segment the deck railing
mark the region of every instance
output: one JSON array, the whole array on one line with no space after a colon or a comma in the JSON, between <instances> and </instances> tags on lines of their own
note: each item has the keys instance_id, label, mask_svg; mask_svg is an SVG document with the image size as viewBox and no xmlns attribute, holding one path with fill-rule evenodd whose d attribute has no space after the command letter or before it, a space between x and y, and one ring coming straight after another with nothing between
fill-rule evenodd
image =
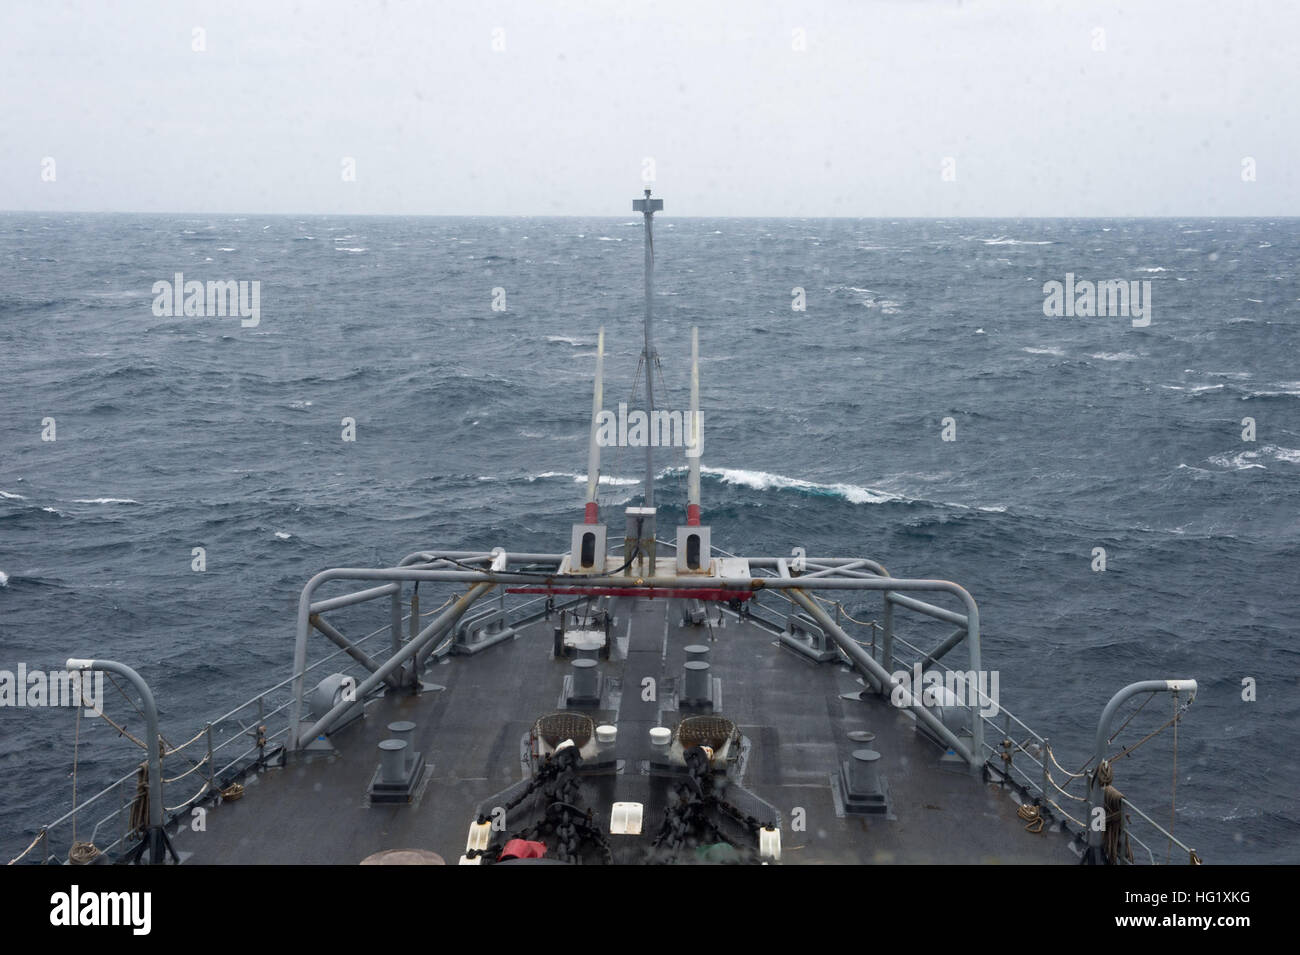
<instances>
[{"instance_id":1,"label":"deck railing","mask_svg":"<svg viewBox=\"0 0 1300 955\"><path fill-rule=\"evenodd\" d=\"M186 742L173 747L163 742L161 749L163 804L166 825L171 826L195 808L214 802L247 772L265 766L279 755L290 726L286 723L273 732L270 726L288 719L295 673L206 723ZM98 856L113 862L129 853L143 836L137 809L144 804L138 766L35 832L26 848L9 863L91 862ZM570 606L582 599L553 601L545 596L502 595L506 628L517 628ZM339 673L357 679L370 672L347 647L337 647L306 664L301 675ZM362 637L348 640L351 649L381 662L390 655L378 647L382 635L391 634L394 618L401 632L408 632L412 614L404 612ZM426 668L450 652L454 642L468 637L476 622L468 615L457 629L421 663ZM436 614L440 608L418 612L421 620ZM376 599L388 593L375 593L365 599ZM179 787L184 798L171 795Z\"/></svg>"},{"instance_id":2,"label":"deck railing","mask_svg":"<svg viewBox=\"0 0 1300 955\"><path fill-rule=\"evenodd\" d=\"M1045 825L1073 833L1081 848L1088 834L1089 803L1087 792L1072 791L1070 786L1087 787L1091 773L1066 771L1056 760L1050 741L985 693L979 701L988 708L997 703L997 713L983 716L977 708L969 708L969 717L981 721L985 730L980 752L991 778L1004 782L1018 792L1024 806L1035 808L1026 815L1027 824L1033 825L1034 811ZM932 619L954 622L948 615L937 616L925 611L939 608L917 606L918 600L899 601L886 596L883 602L887 626L878 621L857 619L840 602L819 598L835 613L834 619L888 671L907 670L920 661L925 671L936 669L946 677L954 670L934 655L944 644L928 650L900 636L895 626L893 609L902 605ZM1192 863L1200 861L1194 849L1168 831L1129 799L1124 798L1125 834L1137 848L1132 859L1121 857L1120 863L1160 864L1160 855ZM791 614L799 609L788 597L768 594L750 602L749 617L776 634L789 631ZM883 689L870 673L863 674L871 691L882 693ZM852 666L853 661L841 653L841 659Z\"/></svg>"},{"instance_id":3,"label":"deck railing","mask_svg":"<svg viewBox=\"0 0 1300 955\"><path fill-rule=\"evenodd\" d=\"M409 575L385 578L382 571L332 571L312 579L302 598L293 674L209 722L181 746L162 746L162 795L167 825L204 803L215 803L239 778L307 739L301 720L308 677L318 672L351 677L364 696L382 693L386 687L413 687L419 673L455 649L471 653L512 636L517 629L592 597L512 594L499 587L493 607L470 614L467 598L453 595L433 610L420 610L417 581L410 591L410 612L403 612L403 587L414 570L450 567L498 571L505 580L528 572L507 569L501 552L416 552L394 569ZM802 567L794 579L784 559L754 560L753 575L773 581L773 587L758 590L741 612L809 656L841 658L861 671L870 693L892 692L896 669L909 670L918 663L947 677L952 671L942 658L957 645L974 640L971 662L978 662L978 618L970 596L949 584L943 585L966 601L968 616L880 586L885 568L867 560L822 559ZM1043 819L1086 838L1087 798L1067 788L1088 773L1067 773L1057 765L1048 740L977 688L978 706L966 706L966 731L959 737L929 712L920 694L905 707L927 729L987 775L1015 788ZM92 854L78 839L89 829L89 843L110 860L134 848L142 836L140 770L134 769L36 832L30 844L12 862L88 861ZM327 612L389 597L388 622L360 638L350 639L324 617ZM1153 864L1158 859L1150 844L1164 842L1196 862L1196 853L1125 798L1130 821L1125 832ZM882 591L881 622L857 619L840 601L822 596L814 582L829 577L842 582L839 586ZM894 622L898 609L959 628L928 651L899 635ZM313 601L315 584L330 578L389 581L379 586ZM338 646L308 663L307 632L319 632ZM167 788L187 781L185 799L168 800ZM557 561L557 555L512 555L515 561ZM278 731L268 733L268 725L277 716L287 721ZM1134 815L1145 824L1140 837L1131 821ZM179 771L169 778L164 767L179 764ZM1053 777L1048 764L1056 766L1062 782ZM459 599L457 614L445 609ZM374 639L388 633L387 647ZM451 589L440 579L429 584ZM423 620L441 614L427 627ZM838 639L824 640L829 629Z\"/></svg>"}]
</instances>

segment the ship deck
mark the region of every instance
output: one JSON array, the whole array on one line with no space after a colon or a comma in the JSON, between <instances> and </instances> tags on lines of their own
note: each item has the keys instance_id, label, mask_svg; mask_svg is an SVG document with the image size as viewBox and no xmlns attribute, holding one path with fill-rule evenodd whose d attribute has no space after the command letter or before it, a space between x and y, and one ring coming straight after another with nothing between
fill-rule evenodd
<instances>
[{"instance_id":1,"label":"ship deck","mask_svg":"<svg viewBox=\"0 0 1300 955\"><path fill-rule=\"evenodd\" d=\"M1054 831L1028 833L1009 790L983 781L962 763L941 762L942 751L905 712L871 693L848 699L864 687L856 672L839 662L817 663L779 643L773 633L750 620L725 614L711 625L683 624L680 600L617 598L610 660L601 662L604 686L600 707L585 710L596 722L617 724L620 773L591 781L587 802L607 830L613 800L645 803L643 836L608 836L615 862L640 862L663 817L666 786L638 769L649 753L648 729L678 723L674 688L680 688L687 644L707 644L721 696L717 712L735 722L746 742L742 786L780 812L784 864L839 863L1076 863L1067 835ZM465 850L468 830L482 803L526 776L525 740L538 717L564 709L563 688L571 662L552 656L552 621L536 621L512 638L473 655L448 656L423 677L446 688L413 695L393 692L367 703L364 717L330 735L333 752L293 756L283 765L244 778L245 796L209 810L204 832L185 827L173 835L174 846L192 864L353 864L384 849L429 849L453 865ZM371 804L366 791L379 765L378 744L396 719L414 722L413 747L428 763L424 782L408 805ZM878 751L889 797L889 817L842 814L831 777L864 744ZM656 700L643 700L644 677L656 679ZM868 745L849 737L855 730L876 734Z\"/></svg>"}]
</instances>

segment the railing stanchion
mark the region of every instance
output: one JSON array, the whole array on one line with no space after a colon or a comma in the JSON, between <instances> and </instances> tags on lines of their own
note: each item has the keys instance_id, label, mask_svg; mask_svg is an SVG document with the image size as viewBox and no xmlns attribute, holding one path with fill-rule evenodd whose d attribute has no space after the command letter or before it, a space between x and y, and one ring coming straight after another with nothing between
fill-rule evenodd
<instances>
[{"instance_id":1,"label":"railing stanchion","mask_svg":"<svg viewBox=\"0 0 1300 955\"><path fill-rule=\"evenodd\" d=\"M1043 797L1043 811L1047 811L1048 788L1050 784L1049 759L1049 751L1050 743L1048 738L1042 738L1042 780L1041 784Z\"/></svg>"},{"instance_id":2,"label":"railing stanchion","mask_svg":"<svg viewBox=\"0 0 1300 955\"><path fill-rule=\"evenodd\" d=\"M886 591L883 595L882 629L883 633L882 644L882 665L888 673L894 673L894 643L893 620L893 605L891 599L891 592ZM884 686L881 692L887 692L889 688Z\"/></svg>"},{"instance_id":3,"label":"railing stanchion","mask_svg":"<svg viewBox=\"0 0 1300 955\"><path fill-rule=\"evenodd\" d=\"M214 762L212 732L212 724L207 722L205 730L207 753L206 757L207 763L207 789L209 794L213 793L214 785Z\"/></svg>"},{"instance_id":4,"label":"railing stanchion","mask_svg":"<svg viewBox=\"0 0 1300 955\"><path fill-rule=\"evenodd\" d=\"M391 595L390 603L391 654L395 655L400 652L403 638L402 625L402 597L400 585L398 589ZM398 685L404 685L404 672L398 672Z\"/></svg>"},{"instance_id":5,"label":"railing stanchion","mask_svg":"<svg viewBox=\"0 0 1300 955\"><path fill-rule=\"evenodd\" d=\"M256 742L258 747L258 764L260 768L264 764L265 756L266 733L264 711L264 701L265 695L263 694L257 698L258 717L258 730L256 738Z\"/></svg>"}]
</instances>

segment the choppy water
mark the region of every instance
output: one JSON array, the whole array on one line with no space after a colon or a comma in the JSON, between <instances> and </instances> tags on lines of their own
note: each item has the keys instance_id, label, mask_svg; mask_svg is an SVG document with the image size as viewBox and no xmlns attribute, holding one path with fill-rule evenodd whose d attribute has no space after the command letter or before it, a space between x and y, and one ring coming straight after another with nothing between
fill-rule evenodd
<instances>
[{"instance_id":1,"label":"choppy water","mask_svg":"<svg viewBox=\"0 0 1300 955\"><path fill-rule=\"evenodd\" d=\"M1000 669L1002 702L1053 740L1064 763L1084 762L1104 699L1135 678L1195 676L1202 692L1178 731L1177 830L1209 861L1298 861L1300 771L1290 757L1300 716L1300 596L1300 223L1294 220L711 220L663 218L658 231L657 336L671 408L685 406L690 325L701 327L706 512L720 548L785 555L793 548L881 558L895 574L959 580L982 606L985 666ZM70 654L116 658L137 666L157 691L166 733L175 738L289 673L295 598L308 576L326 566L384 565L419 547L476 545L560 551L580 505L596 328L608 327L608 401L628 396L639 347L642 240L637 220L7 215L0 223L0 668L55 667ZM23 848L37 825L69 809L73 717L68 711L0 709L0 856ZM1152 324L1138 329L1125 317L1045 318L1043 283L1088 278L1152 281ZM246 328L237 317L155 317L152 285L181 271L187 279L260 281L260 323ZM1173 747L1169 732L1117 767L1117 785L1167 825ZM134 755L107 727L82 725L82 796ZM638 456L607 454L610 503L635 500ZM660 505L682 507L681 459L664 462ZM1133 725L1151 729L1170 715L1159 699ZM207 572L190 570L192 547L207 549ZM342 418L356 419L357 441L341 441ZM1091 570L1093 547L1106 548L1108 570ZM805 288L807 311L791 311L792 288ZM1242 702L1244 677L1257 680L1257 702ZM954 419L956 441L941 441L942 419ZM492 311L493 288L505 289L505 312ZM44 418L55 418L56 441L42 441ZM1256 420L1256 441L1243 441L1243 418Z\"/></svg>"}]
</instances>

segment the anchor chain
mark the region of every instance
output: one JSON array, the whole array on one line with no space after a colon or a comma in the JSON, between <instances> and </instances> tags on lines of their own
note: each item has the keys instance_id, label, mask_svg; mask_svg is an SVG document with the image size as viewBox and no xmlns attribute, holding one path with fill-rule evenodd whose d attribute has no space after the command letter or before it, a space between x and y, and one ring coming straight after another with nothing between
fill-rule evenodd
<instances>
[{"instance_id":1,"label":"anchor chain","mask_svg":"<svg viewBox=\"0 0 1300 955\"><path fill-rule=\"evenodd\" d=\"M539 822L509 834L503 839L494 841L482 855L489 865L497 861L506 844L513 839L545 843L550 857L572 864L581 864L584 847L590 846L598 853L605 864L613 862L612 851L599 827L595 824L592 811L582 806L580 773L582 759L576 747L566 747L553 755L538 771L527 787L504 807L507 815L527 799L540 791L541 801L545 807L543 817ZM488 817L480 815L478 822L486 822Z\"/></svg>"},{"instance_id":2,"label":"anchor chain","mask_svg":"<svg viewBox=\"0 0 1300 955\"><path fill-rule=\"evenodd\" d=\"M735 862L752 864L761 861L754 846L740 847L725 836L709 816L712 811L723 814L735 822L752 836L756 847L761 824L755 817L746 814L722 798L712 773L710 753L703 747L695 746L683 752L688 774L673 785L673 794L664 811L664 820L651 848L651 861L667 864L675 863L682 851L690 846L725 844L735 850Z\"/></svg>"}]
</instances>

